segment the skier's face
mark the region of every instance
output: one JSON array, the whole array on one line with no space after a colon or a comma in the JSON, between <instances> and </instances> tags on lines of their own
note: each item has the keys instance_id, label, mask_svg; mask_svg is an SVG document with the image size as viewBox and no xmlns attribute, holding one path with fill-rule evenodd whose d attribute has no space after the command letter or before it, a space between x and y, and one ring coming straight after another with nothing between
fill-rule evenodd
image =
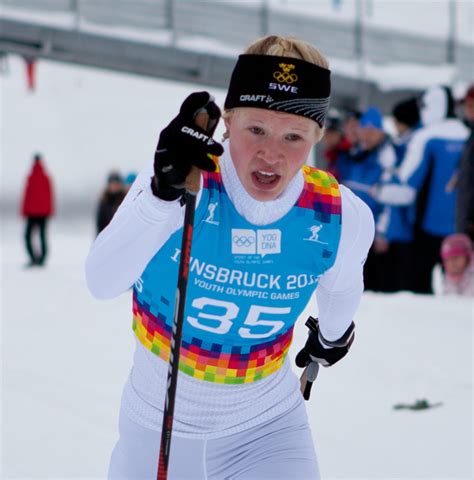
<instances>
[{"instance_id":1,"label":"skier's face","mask_svg":"<svg viewBox=\"0 0 474 480\"><path fill-rule=\"evenodd\" d=\"M280 195L304 164L312 148L319 138L321 131L318 125L312 120L295 115L255 108L235 108L230 117L225 119L226 126L229 133L230 151L239 179L246 190L255 200L264 201L273 200Z\"/></svg>"}]
</instances>

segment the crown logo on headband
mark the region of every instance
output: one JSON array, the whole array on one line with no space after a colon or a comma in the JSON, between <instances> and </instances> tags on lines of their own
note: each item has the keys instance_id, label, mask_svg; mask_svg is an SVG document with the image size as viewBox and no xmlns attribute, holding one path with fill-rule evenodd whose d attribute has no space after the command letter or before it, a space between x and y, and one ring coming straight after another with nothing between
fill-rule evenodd
<instances>
[{"instance_id":1,"label":"crown logo on headband","mask_svg":"<svg viewBox=\"0 0 474 480\"><path fill-rule=\"evenodd\" d=\"M277 71L273 73L273 76L278 82L283 83L292 84L298 80L298 76L294 73L290 72L295 69L295 65L291 64L280 63L279 66L282 71Z\"/></svg>"}]
</instances>

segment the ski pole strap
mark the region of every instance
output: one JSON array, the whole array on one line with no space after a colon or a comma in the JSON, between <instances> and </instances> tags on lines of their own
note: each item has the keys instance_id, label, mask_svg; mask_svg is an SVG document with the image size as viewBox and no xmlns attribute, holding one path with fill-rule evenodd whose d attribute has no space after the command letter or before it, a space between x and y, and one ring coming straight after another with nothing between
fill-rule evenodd
<instances>
[{"instance_id":1,"label":"ski pole strap","mask_svg":"<svg viewBox=\"0 0 474 480\"><path fill-rule=\"evenodd\" d=\"M305 324L311 331L318 335L319 341L324 345L328 347L333 347L335 348L340 347L344 347L351 344L353 340L354 336L355 325L352 321L344 334L339 339L332 341L325 339L321 333L319 326L319 320L311 316L310 315Z\"/></svg>"}]
</instances>

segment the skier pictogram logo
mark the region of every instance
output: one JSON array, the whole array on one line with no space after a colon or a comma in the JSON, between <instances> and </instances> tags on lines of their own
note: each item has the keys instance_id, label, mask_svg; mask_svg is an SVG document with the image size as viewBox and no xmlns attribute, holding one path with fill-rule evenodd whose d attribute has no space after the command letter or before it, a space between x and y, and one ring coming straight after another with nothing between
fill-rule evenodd
<instances>
[{"instance_id":1,"label":"skier pictogram logo","mask_svg":"<svg viewBox=\"0 0 474 480\"><path fill-rule=\"evenodd\" d=\"M219 222L214 220L214 217L216 209L218 205L218 202L214 202L216 203L210 203L208 206L208 216L204 221L207 223L215 225L219 225Z\"/></svg>"},{"instance_id":2,"label":"skier pictogram logo","mask_svg":"<svg viewBox=\"0 0 474 480\"><path fill-rule=\"evenodd\" d=\"M302 239L305 240L315 242L322 244L327 244L327 242L323 242L319 240L319 233L322 229L324 225L314 225L309 228L310 232L311 230L311 235L307 238Z\"/></svg>"}]
</instances>

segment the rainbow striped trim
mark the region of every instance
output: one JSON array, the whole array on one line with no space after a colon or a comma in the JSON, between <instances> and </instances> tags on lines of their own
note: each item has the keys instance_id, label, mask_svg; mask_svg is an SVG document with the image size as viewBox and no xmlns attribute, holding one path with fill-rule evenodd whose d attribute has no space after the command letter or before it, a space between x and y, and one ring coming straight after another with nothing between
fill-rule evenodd
<instances>
[{"instance_id":1,"label":"rainbow striped trim","mask_svg":"<svg viewBox=\"0 0 474 480\"><path fill-rule=\"evenodd\" d=\"M330 223L331 215L336 215L341 216L341 199L339 186L337 181L332 175L325 171L313 168L306 165L302 167L305 180L304 190L297 203L298 207L314 210L315 214L315 218L324 223Z\"/></svg>"},{"instance_id":2,"label":"rainbow striped trim","mask_svg":"<svg viewBox=\"0 0 474 480\"><path fill-rule=\"evenodd\" d=\"M195 378L216 383L227 384L243 384L263 379L276 371L281 367L292 341L293 327L271 342L248 346L238 346L214 344L206 344L201 340L193 338L187 340L184 335L181 347L179 369L183 372ZM154 316L139 303L134 292L133 299L133 329L140 342L148 349L164 360L169 361L171 330L171 326L167 325L163 315Z\"/></svg>"},{"instance_id":3,"label":"rainbow striped trim","mask_svg":"<svg viewBox=\"0 0 474 480\"><path fill-rule=\"evenodd\" d=\"M219 157L209 155L216 165L216 170L213 172L202 171L203 179L203 187L206 189L211 189L221 191L224 189L219 162Z\"/></svg>"}]
</instances>

